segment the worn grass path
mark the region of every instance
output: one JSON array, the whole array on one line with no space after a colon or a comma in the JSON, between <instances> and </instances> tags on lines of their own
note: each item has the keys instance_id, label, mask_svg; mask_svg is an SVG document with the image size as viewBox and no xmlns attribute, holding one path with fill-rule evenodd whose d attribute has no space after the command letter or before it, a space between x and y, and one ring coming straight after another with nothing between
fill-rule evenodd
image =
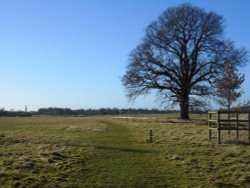
<instances>
[{"instance_id":1,"label":"worn grass path","mask_svg":"<svg viewBox=\"0 0 250 188\"><path fill-rule=\"evenodd\" d=\"M110 121L100 121L107 126L107 129L103 135L98 137L92 138L93 145L95 149L95 152L90 159L87 160L85 168L84 185L87 186L102 186L135 187L167 187L168 183L168 179L175 179L178 173L172 169L169 171L164 162L165 158L160 155L158 151L148 144L140 145L134 140L132 131L127 127L119 123ZM177 188L180 182L179 182L175 184Z\"/></svg>"},{"instance_id":2,"label":"worn grass path","mask_svg":"<svg viewBox=\"0 0 250 188\"><path fill-rule=\"evenodd\" d=\"M132 125L105 118L52 118L3 118L0 122L0 165L1 169L0 174L0 187L167 187L169 184L172 187L181 187L180 175L174 165L166 163L166 157L165 152L155 147L157 145L146 143L145 138L137 137L137 132Z\"/></svg>"}]
</instances>

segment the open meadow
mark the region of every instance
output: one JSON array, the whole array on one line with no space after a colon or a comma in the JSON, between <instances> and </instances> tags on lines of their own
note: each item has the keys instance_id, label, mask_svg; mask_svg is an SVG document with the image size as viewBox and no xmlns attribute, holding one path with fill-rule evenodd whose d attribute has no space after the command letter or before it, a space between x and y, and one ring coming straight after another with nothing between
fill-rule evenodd
<instances>
[{"instance_id":1,"label":"open meadow","mask_svg":"<svg viewBox=\"0 0 250 188\"><path fill-rule=\"evenodd\" d=\"M226 132L222 137L222 144L210 143L208 139L207 115L193 115L190 121L178 121L175 114L166 115L169 119L164 123L165 114L158 118L152 117L152 121L138 121L114 119L110 116L76 117L56 117L0 118L0 187L108 187L214 187L250 187L250 152L249 145L241 143L226 142L227 136ZM149 130L153 130L153 143L149 143ZM240 132L242 140L247 136ZM232 134L230 139L234 138L234 132Z\"/></svg>"}]
</instances>

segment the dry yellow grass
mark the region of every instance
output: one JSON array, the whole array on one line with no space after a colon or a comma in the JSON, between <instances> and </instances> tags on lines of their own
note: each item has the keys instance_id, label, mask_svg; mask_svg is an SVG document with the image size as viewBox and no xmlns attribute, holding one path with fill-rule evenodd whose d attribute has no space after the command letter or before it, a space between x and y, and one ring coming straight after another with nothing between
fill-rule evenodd
<instances>
[{"instance_id":1,"label":"dry yellow grass","mask_svg":"<svg viewBox=\"0 0 250 188\"><path fill-rule=\"evenodd\" d=\"M250 152L248 144L227 143L227 132L223 133L224 142L220 145L208 141L208 131L206 121L206 115L193 115L191 121L180 121L176 118L176 114L172 114L167 118L173 121L165 123L152 121L148 122L114 120L110 117L65 117L7 118L0 118L0 187L91 187L95 186L114 187L236 187L250 187ZM149 130L153 130L154 142L148 144ZM157 117L149 116L153 119Z\"/></svg>"}]
</instances>

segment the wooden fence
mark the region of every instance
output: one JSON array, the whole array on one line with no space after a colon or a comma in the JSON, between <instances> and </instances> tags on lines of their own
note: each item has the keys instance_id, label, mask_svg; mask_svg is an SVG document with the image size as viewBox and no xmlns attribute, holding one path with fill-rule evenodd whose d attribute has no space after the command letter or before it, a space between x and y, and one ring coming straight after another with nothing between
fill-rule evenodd
<instances>
[{"instance_id":1,"label":"wooden fence","mask_svg":"<svg viewBox=\"0 0 250 188\"><path fill-rule=\"evenodd\" d=\"M221 132L224 131L228 131L228 134L230 137L231 131L235 131L237 141L239 140L240 132L241 131L247 131L248 137L248 142L250 145L250 111L215 111L213 112L208 112L208 122L209 136L209 140L212 141L212 132L215 131L217 132L217 141L220 145L221 141Z\"/></svg>"}]
</instances>

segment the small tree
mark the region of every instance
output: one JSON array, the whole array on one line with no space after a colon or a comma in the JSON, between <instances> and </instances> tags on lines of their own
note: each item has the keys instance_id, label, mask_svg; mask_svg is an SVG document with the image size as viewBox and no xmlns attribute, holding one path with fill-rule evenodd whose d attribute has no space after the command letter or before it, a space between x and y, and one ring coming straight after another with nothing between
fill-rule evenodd
<instances>
[{"instance_id":1,"label":"small tree","mask_svg":"<svg viewBox=\"0 0 250 188\"><path fill-rule=\"evenodd\" d=\"M244 74L240 74L234 63L231 61L230 61L224 64L223 71L221 78L218 79L216 86L218 99L218 103L222 106L227 108L228 112L231 108L232 103L236 101L241 95L242 94L242 90L239 90L241 85L244 81L245 77L244 78Z\"/></svg>"}]
</instances>

